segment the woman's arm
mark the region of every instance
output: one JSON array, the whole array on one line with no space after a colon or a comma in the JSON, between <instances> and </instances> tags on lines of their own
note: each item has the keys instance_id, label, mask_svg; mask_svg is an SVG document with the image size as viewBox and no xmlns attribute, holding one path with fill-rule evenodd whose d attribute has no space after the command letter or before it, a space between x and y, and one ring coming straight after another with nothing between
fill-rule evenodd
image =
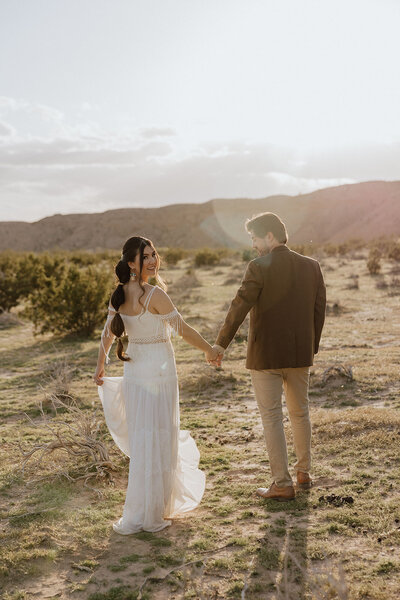
<instances>
[{"instance_id":1,"label":"woman's arm","mask_svg":"<svg viewBox=\"0 0 400 600\"><path fill-rule=\"evenodd\" d=\"M210 344L203 338L199 332L189 325L182 319L182 323L181 332L182 338L188 343L194 347L202 351L206 354L207 360L214 360L214 353Z\"/></svg>"},{"instance_id":2,"label":"woman's arm","mask_svg":"<svg viewBox=\"0 0 400 600\"><path fill-rule=\"evenodd\" d=\"M115 314L115 310L111 307L109 307L108 312L108 316L101 335L101 339L98 353L98 357L96 369L93 378L94 382L98 385L103 385L102 377L104 377L105 373L105 363L107 364L109 361L109 351L113 342L115 338L114 334L111 331L111 322Z\"/></svg>"},{"instance_id":3,"label":"woman's arm","mask_svg":"<svg viewBox=\"0 0 400 600\"><path fill-rule=\"evenodd\" d=\"M214 361L217 359L218 353L201 335L198 331L186 323L182 317L177 311L170 298L164 291L159 288L157 288L153 294L150 304L152 308L156 310L161 315L167 315L176 311L177 315L173 317L175 321L178 316L179 322L176 328L178 332L187 343L205 353L207 361Z\"/></svg>"}]
</instances>

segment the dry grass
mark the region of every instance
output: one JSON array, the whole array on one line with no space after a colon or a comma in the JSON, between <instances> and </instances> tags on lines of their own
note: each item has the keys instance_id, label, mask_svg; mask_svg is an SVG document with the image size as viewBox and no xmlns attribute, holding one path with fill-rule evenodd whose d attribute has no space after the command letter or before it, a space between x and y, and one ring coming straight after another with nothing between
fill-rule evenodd
<instances>
[{"instance_id":1,"label":"dry grass","mask_svg":"<svg viewBox=\"0 0 400 600\"><path fill-rule=\"evenodd\" d=\"M26 415L28 421L32 427L38 430L37 437L41 441L23 445L20 441L18 446L22 456L21 468L23 475L27 476L27 472L36 474L34 483L53 478L64 478L73 483L82 480L86 487L89 480L103 480L113 483L112 473L117 469L110 458L107 446L104 441L104 419L99 410L93 411L82 410L73 398L65 395L63 390L63 400L58 396L54 395L50 397L54 413L54 417L49 418L43 409L43 405L39 404L40 419L33 420L30 416ZM46 474L36 477L44 468L47 463ZM61 459L56 455L62 453ZM43 440L50 436L49 441ZM56 374L60 373L57 367ZM60 412L64 415L60 418ZM101 494L100 490L96 491Z\"/></svg>"},{"instance_id":2,"label":"dry grass","mask_svg":"<svg viewBox=\"0 0 400 600\"><path fill-rule=\"evenodd\" d=\"M35 468L22 475L15 443L20 435L25 449L50 448L58 436L42 423L44 418L64 440L77 425L96 421L97 392L90 379L96 363L97 343L91 340L59 340L56 344L50 336L33 337L29 323L13 327L13 350L9 344L9 332L0 330L1 375L4 392L1 407L2 440L0 468L0 580L4 599L57 597L63 600L125 600L138 597L160 599L232 598L289 600L385 600L396 597L399 586L400 511L397 492L400 481L400 412L398 365L400 361L398 296L392 295L397 286L376 289L376 278L370 276L364 259L325 257L324 266L330 307L320 350L311 377L310 403L313 426L314 486L309 492L300 492L295 502L284 505L256 497L254 489L269 482L268 460L248 373L244 367L246 323L229 351L219 372L204 364L201 355L180 340L174 340L180 381L182 428L190 429L201 451L201 468L207 472L207 488L201 507L160 534L142 533L124 538L112 532L111 524L121 513L127 481L128 463L116 450L99 416L97 432L117 470L112 472L116 484L95 483L102 493L101 499L80 481L54 480L54 472L65 470L76 477L65 448L45 454L39 474ZM185 258L165 273L173 300L186 319L212 341L246 266L239 257L231 257L216 267L189 272L193 260ZM37 403L56 396L67 406L42 414ZM389 284L395 276L392 263L381 259L382 276ZM353 504L318 501L329 495L353 498ZM114 358L106 374L120 375L121 366ZM294 462L290 425L286 422L290 462ZM69 407L69 397L74 398L79 414ZM74 461L84 469L92 459ZM28 483L37 476L43 481Z\"/></svg>"}]
</instances>

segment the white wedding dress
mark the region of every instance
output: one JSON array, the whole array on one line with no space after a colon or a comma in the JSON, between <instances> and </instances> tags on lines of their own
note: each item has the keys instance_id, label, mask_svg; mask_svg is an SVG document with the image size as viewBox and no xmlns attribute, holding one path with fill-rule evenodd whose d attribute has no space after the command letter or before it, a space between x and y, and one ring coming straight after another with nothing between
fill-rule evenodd
<instances>
[{"instance_id":1,"label":"white wedding dress","mask_svg":"<svg viewBox=\"0 0 400 600\"><path fill-rule=\"evenodd\" d=\"M165 315L150 313L148 307L154 287L147 298L142 313L136 316L121 315L129 341L126 353L132 360L124 362L124 377L104 377L102 386L97 387L102 402L107 425L116 444L130 459L128 486L122 517L113 526L118 533L129 534L142 530L156 532L171 524L170 519L197 507L203 495L205 487L205 474L198 469L200 455L195 443L189 432L180 430L178 385L174 353L171 341L171 333L180 331L182 318L176 309ZM102 337L111 335L109 327L115 311L109 307L109 313Z\"/></svg>"}]
</instances>

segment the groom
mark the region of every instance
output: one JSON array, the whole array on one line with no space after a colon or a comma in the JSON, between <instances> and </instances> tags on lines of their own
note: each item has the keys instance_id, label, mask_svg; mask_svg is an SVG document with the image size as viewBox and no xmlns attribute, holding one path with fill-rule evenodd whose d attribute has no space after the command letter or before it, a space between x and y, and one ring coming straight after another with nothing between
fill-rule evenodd
<instances>
[{"instance_id":1,"label":"groom","mask_svg":"<svg viewBox=\"0 0 400 600\"><path fill-rule=\"evenodd\" d=\"M249 263L240 287L232 302L222 327L218 334L215 346L220 351L220 359L249 311L250 321L246 367L251 370L251 377L257 403L260 411L273 482L269 488L260 488L256 491L260 496L282 501L295 499L295 491L289 470L281 398L283 387L292 428L296 458L295 469L298 488L311 488L311 428L308 403L309 368L313 363L313 356L317 353L325 316L326 295L324 282L320 267L317 261L290 250L286 245L288 237L285 225L276 214L266 212L258 215L247 221L246 228L252 239L252 245L260 256Z\"/></svg>"}]
</instances>

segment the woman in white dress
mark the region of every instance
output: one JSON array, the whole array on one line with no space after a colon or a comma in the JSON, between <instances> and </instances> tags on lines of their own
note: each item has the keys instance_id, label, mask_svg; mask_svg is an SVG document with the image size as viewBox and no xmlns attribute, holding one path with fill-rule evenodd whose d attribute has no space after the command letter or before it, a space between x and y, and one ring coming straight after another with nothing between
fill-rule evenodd
<instances>
[{"instance_id":1,"label":"woman in white dress","mask_svg":"<svg viewBox=\"0 0 400 600\"><path fill-rule=\"evenodd\" d=\"M171 524L170 519L197 507L204 493L205 475L198 469L199 453L195 443L188 431L180 431L178 386L175 360L170 334L175 331L188 343L204 352L207 360L212 363L218 354L199 333L185 322L162 287L149 285L148 279L153 276L161 286L163 281L158 279L159 257L151 241L141 237L131 237L124 245L121 258L115 270L119 283L111 297L107 321L103 330L94 380L97 384L107 424L114 441L130 459L128 486L122 517L113 526L115 531L121 534L130 534L141 530L158 531ZM124 377L105 377L105 365L108 361L108 353L115 337L118 338L117 354L124 364ZM128 335L129 343L125 354L121 338L124 334Z\"/></svg>"}]
</instances>

